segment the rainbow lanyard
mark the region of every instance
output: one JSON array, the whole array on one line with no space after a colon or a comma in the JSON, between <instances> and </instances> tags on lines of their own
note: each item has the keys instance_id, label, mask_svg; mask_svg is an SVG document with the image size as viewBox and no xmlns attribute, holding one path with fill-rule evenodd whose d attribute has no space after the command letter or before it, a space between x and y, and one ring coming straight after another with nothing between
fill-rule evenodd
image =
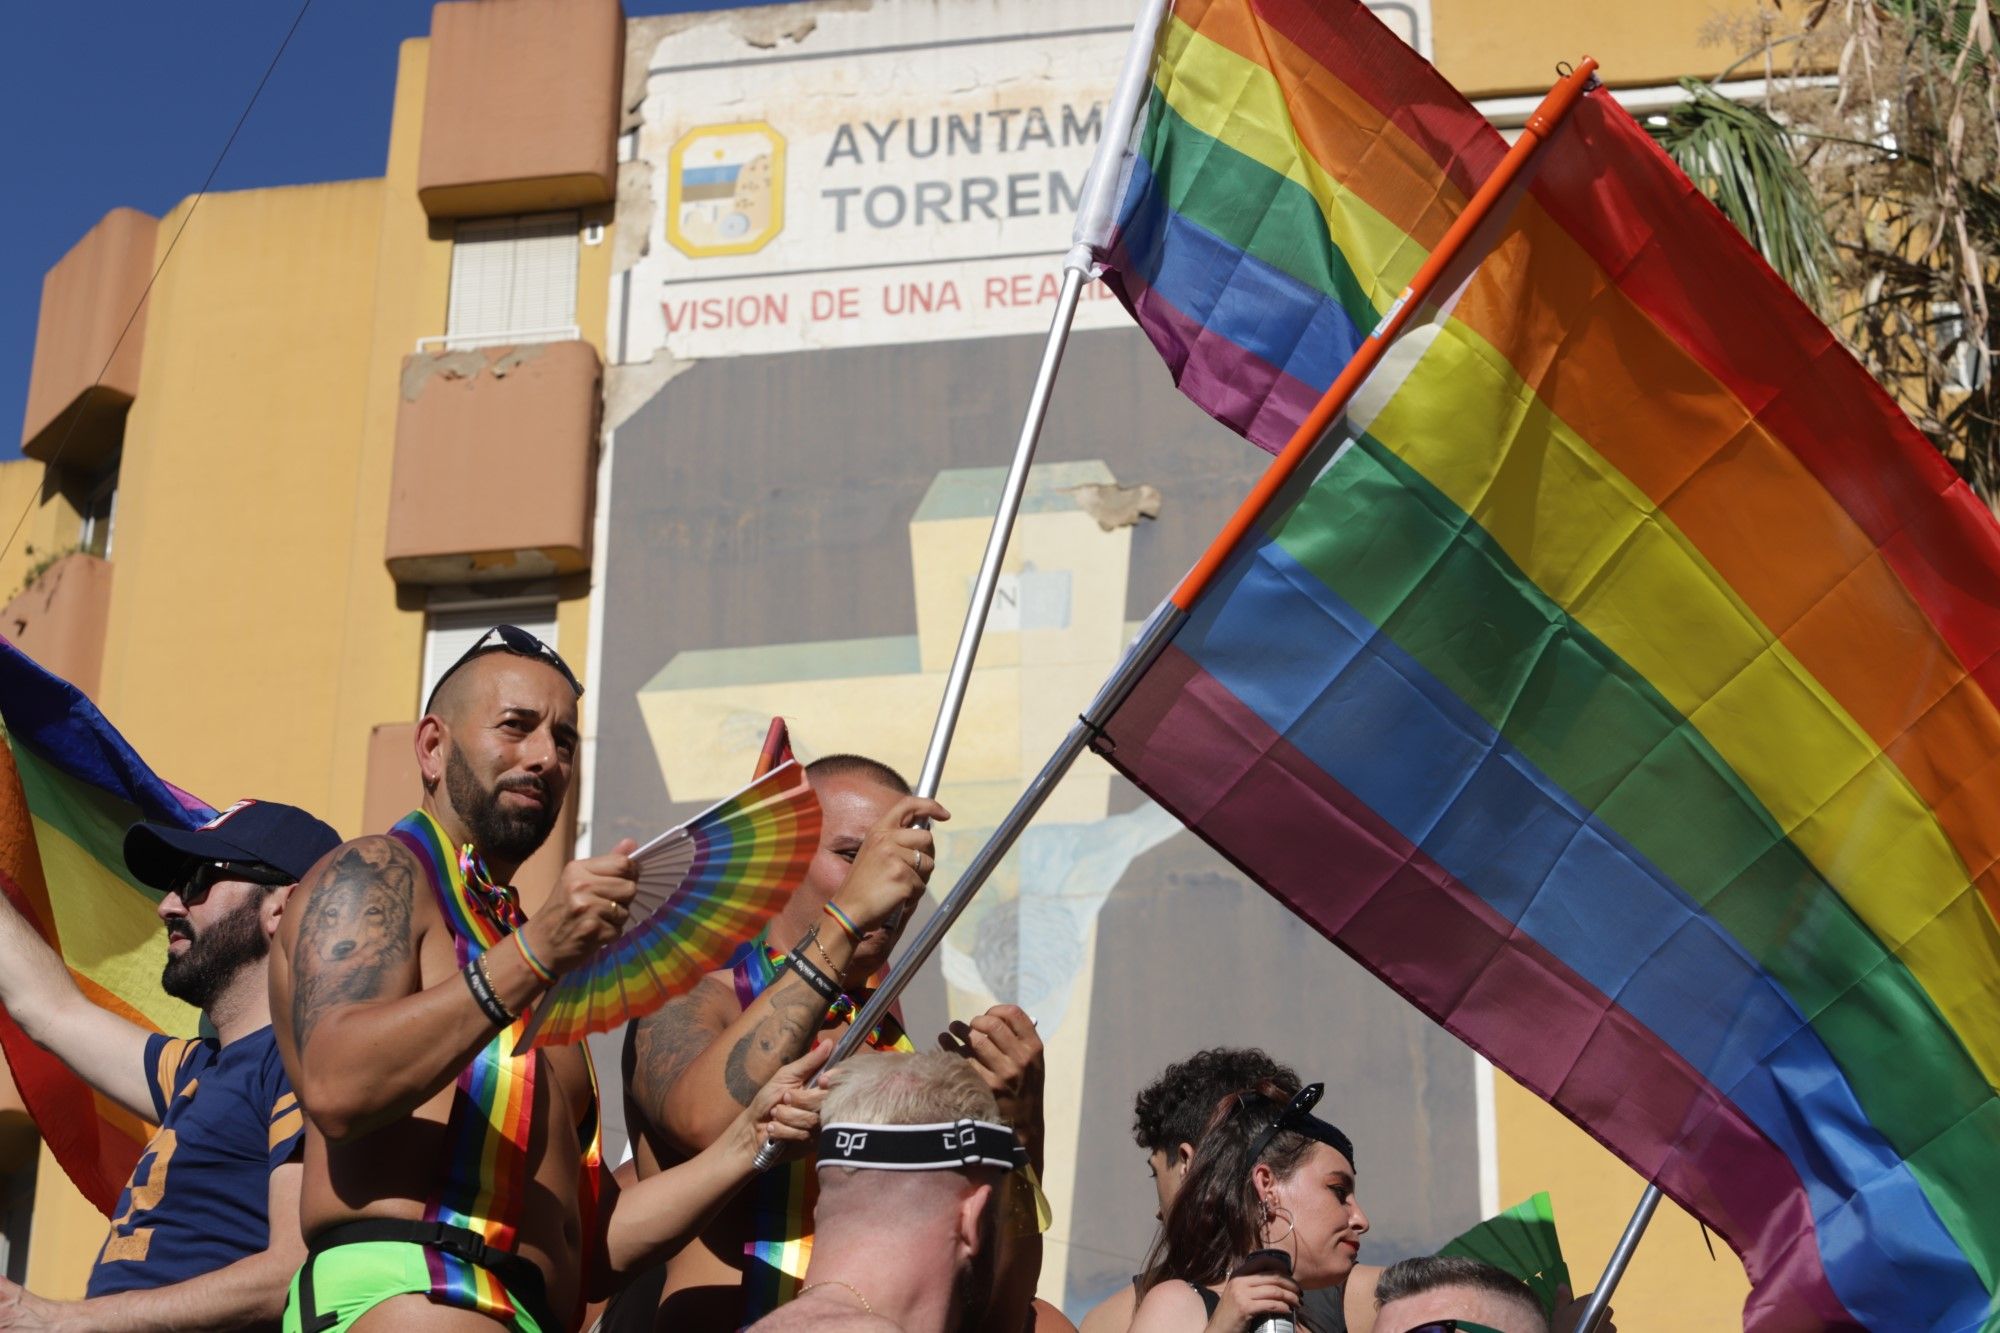
<instances>
[{"instance_id":1,"label":"rainbow lanyard","mask_svg":"<svg viewBox=\"0 0 2000 1333\"><path fill-rule=\"evenodd\" d=\"M816 1171L810 1159L779 1165L750 1183L750 1239L744 1244L744 1327L797 1296L812 1248L811 1217L817 1191ZM777 979L789 962L784 954L768 947L768 928L740 952L732 973L738 999L745 1009ZM886 1015L882 1023L868 1034L867 1045L876 1050L913 1051L913 1045L897 1020ZM844 994L830 1008L822 1026L834 1026L855 1013L855 1002Z\"/></svg>"},{"instance_id":2,"label":"rainbow lanyard","mask_svg":"<svg viewBox=\"0 0 2000 1333\"><path fill-rule=\"evenodd\" d=\"M445 1170L426 1204L424 1220L471 1230L496 1249L513 1252L523 1208L539 1051L518 1057L509 1054L526 1025L525 1013L480 1050L459 1075L446 1132ZM420 858L452 934L457 964L462 968L510 934L524 919L512 888L495 885L470 845L455 854L435 819L418 809L394 826L389 834ZM431 1300L506 1320L517 1313L513 1300L494 1274L461 1258L427 1248ZM582 1198L586 1236L592 1233L598 1147L593 1069L591 1142L585 1153Z\"/></svg>"}]
</instances>

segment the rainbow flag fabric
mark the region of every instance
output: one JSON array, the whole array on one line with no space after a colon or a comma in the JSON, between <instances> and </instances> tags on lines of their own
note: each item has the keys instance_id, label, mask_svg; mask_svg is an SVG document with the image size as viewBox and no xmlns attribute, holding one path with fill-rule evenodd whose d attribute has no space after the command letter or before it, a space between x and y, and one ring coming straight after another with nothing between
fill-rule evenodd
<instances>
[{"instance_id":1,"label":"rainbow flag fabric","mask_svg":"<svg viewBox=\"0 0 2000 1333\"><path fill-rule=\"evenodd\" d=\"M1604 91L1584 95L1449 293L1420 315L1228 562L1107 727L1108 757L1156 800L1401 994L1561 1110L1729 1240L1751 1275L1746 1328L1991 1329L2000 1270L2000 734L2000 529L1987 509L1851 358ZM1500 138L1439 76L1349 0L1182 0L1160 45L1153 107L1117 253L1125 294L1194 399L1254 438L1279 436L1298 396L1274 364L1310 390L1343 353L1292 315L1325 295L1282 264L1360 234L1372 248L1344 271L1401 273L1502 151ZM1258 302L1256 329L1299 339L1264 356L1221 316Z\"/></svg>"},{"instance_id":2,"label":"rainbow flag fabric","mask_svg":"<svg viewBox=\"0 0 2000 1333\"><path fill-rule=\"evenodd\" d=\"M198 1012L159 989L166 939L155 910L161 894L134 882L125 867L121 848L126 827L144 818L196 827L216 811L157 777L83 694L5 642L0 642L0 723L4 723L7 744L0 752L0 889L63 956L76 983L90 999L153 1031L195 1033L201 1021ZM0 1013L0 1043L25 1104L54 1155L86 1198L109 1216L152 1130L98 1095Z\"/></svg>"}]
</instances>

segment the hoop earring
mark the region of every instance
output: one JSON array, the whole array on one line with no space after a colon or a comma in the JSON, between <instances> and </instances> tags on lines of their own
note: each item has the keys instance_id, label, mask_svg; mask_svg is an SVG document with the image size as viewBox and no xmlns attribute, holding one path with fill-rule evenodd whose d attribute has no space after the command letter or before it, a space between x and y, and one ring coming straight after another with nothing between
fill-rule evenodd
<instances>
[{"instance_id":1,"label":"hoop earring","mask_svg":"<svg viewBox=\"0 0 2000 1333\"><path fill-rule=\"evenodd\" d=\"M1283 1208L1267 1206L1265 1217L1266 1226L1276 1218L1282 1217L1287 1226L1286 1232L1278 1236L1265 1238L1264 1243L1266 1247L1274 1246L1290 1238L1295 1230L1295 1222L1289 1211Z\"/></svg>"}]
</instances>

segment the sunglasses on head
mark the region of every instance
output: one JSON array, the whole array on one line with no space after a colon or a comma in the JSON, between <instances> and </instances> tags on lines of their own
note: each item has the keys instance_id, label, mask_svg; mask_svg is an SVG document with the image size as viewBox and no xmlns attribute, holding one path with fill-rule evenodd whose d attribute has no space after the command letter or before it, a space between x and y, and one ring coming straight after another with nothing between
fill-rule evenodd
<instances>
[{"instance_id":1,"label":"sunglasses on head","mask_svg":"<svg viewBox=\"0 0 2000 1333\"><path fill-rule=\"evenodd\" d=\"M258 863L219 861L194 862L175 882L172 891L180 897L184 905L191 908L200 904L217 883L241 881L269 887L276 887L294 883L293 877L276 868Z\"/></svg>"},{"instance_id":2,"label":"sunglasses on head","mask_svg":"<svg viewBox=\"0 0 2000 1333\"><path fill-rule=\"evenodd\" d=\"M1253 1165L1259 1161L1275 1136L1282 1132L1298 1133L1334 1148L1352 1162L1353 1154L1351 1142L1339 1129L1311 1114L1312 1110L1324 1095L1324 1083L1311 1083L1300 1089L1255 1140L1247 1161Z\"/></svg>"},{"instance_id":3,"label":"sunglasses on head","mask_svg":"<svg viewBox=\"0 0 2000 1333\"><path fill-rule=\"evenodd\" d=\"M1489 1326L1461 1319L1449 1318L1412 1327L1406 1333L1500 1333Z\"/></svg>"},{"instance_id":4,"label":"sunglasses on head","mask_svg":"<svg viewBox=\"0 0 2000 1333\"><path fill-rule=\"evenodd\" d=\"M489 652L502 651L542 661L556 669L578 698L584 693L584 687L564 660L555 650L534 634L511 624L499 624L488 630L438 677L426 702L427 713L445 681L470 661Z\"/></svg>"}]
</instances>

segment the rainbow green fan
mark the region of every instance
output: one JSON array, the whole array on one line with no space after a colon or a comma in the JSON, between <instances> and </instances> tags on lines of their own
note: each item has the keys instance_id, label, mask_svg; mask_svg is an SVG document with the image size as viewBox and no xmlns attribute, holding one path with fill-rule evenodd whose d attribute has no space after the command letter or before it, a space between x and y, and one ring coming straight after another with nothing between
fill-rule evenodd
<instances>
[{"instance_id":1,"label":"rainbow green fan","mask_svg":"<svg viewBox=\"0 0 2000 1333\"><path fill-rule=\"evenodd\" d=\"M586 963L560 977L538 1007L517 1046L517 1053L540 1046L569 1044L651 1012L691 988L706 973L722 966L739 947L756 936L802 879L819 843L822 812L801 767L789 759L689 822L655 838L632 854L641 872L626 931Z\"/></svg>"},{"instance_id":2,"label":"rainbow green fan","mask_svg":"<svg viewBox=\"0 0 2000 1333\"><path fill-rule=\"evenodd\" d=\"M1556 1232L1550 1196L1545 1191L1482 1222L1443 1247L1438 1253L1477 1259L1518 1277L1532 1289L1545 1311L1552 1313L1563 1292L1570 1288L1570 1277Z\"/></svg>"}]
</instances>

